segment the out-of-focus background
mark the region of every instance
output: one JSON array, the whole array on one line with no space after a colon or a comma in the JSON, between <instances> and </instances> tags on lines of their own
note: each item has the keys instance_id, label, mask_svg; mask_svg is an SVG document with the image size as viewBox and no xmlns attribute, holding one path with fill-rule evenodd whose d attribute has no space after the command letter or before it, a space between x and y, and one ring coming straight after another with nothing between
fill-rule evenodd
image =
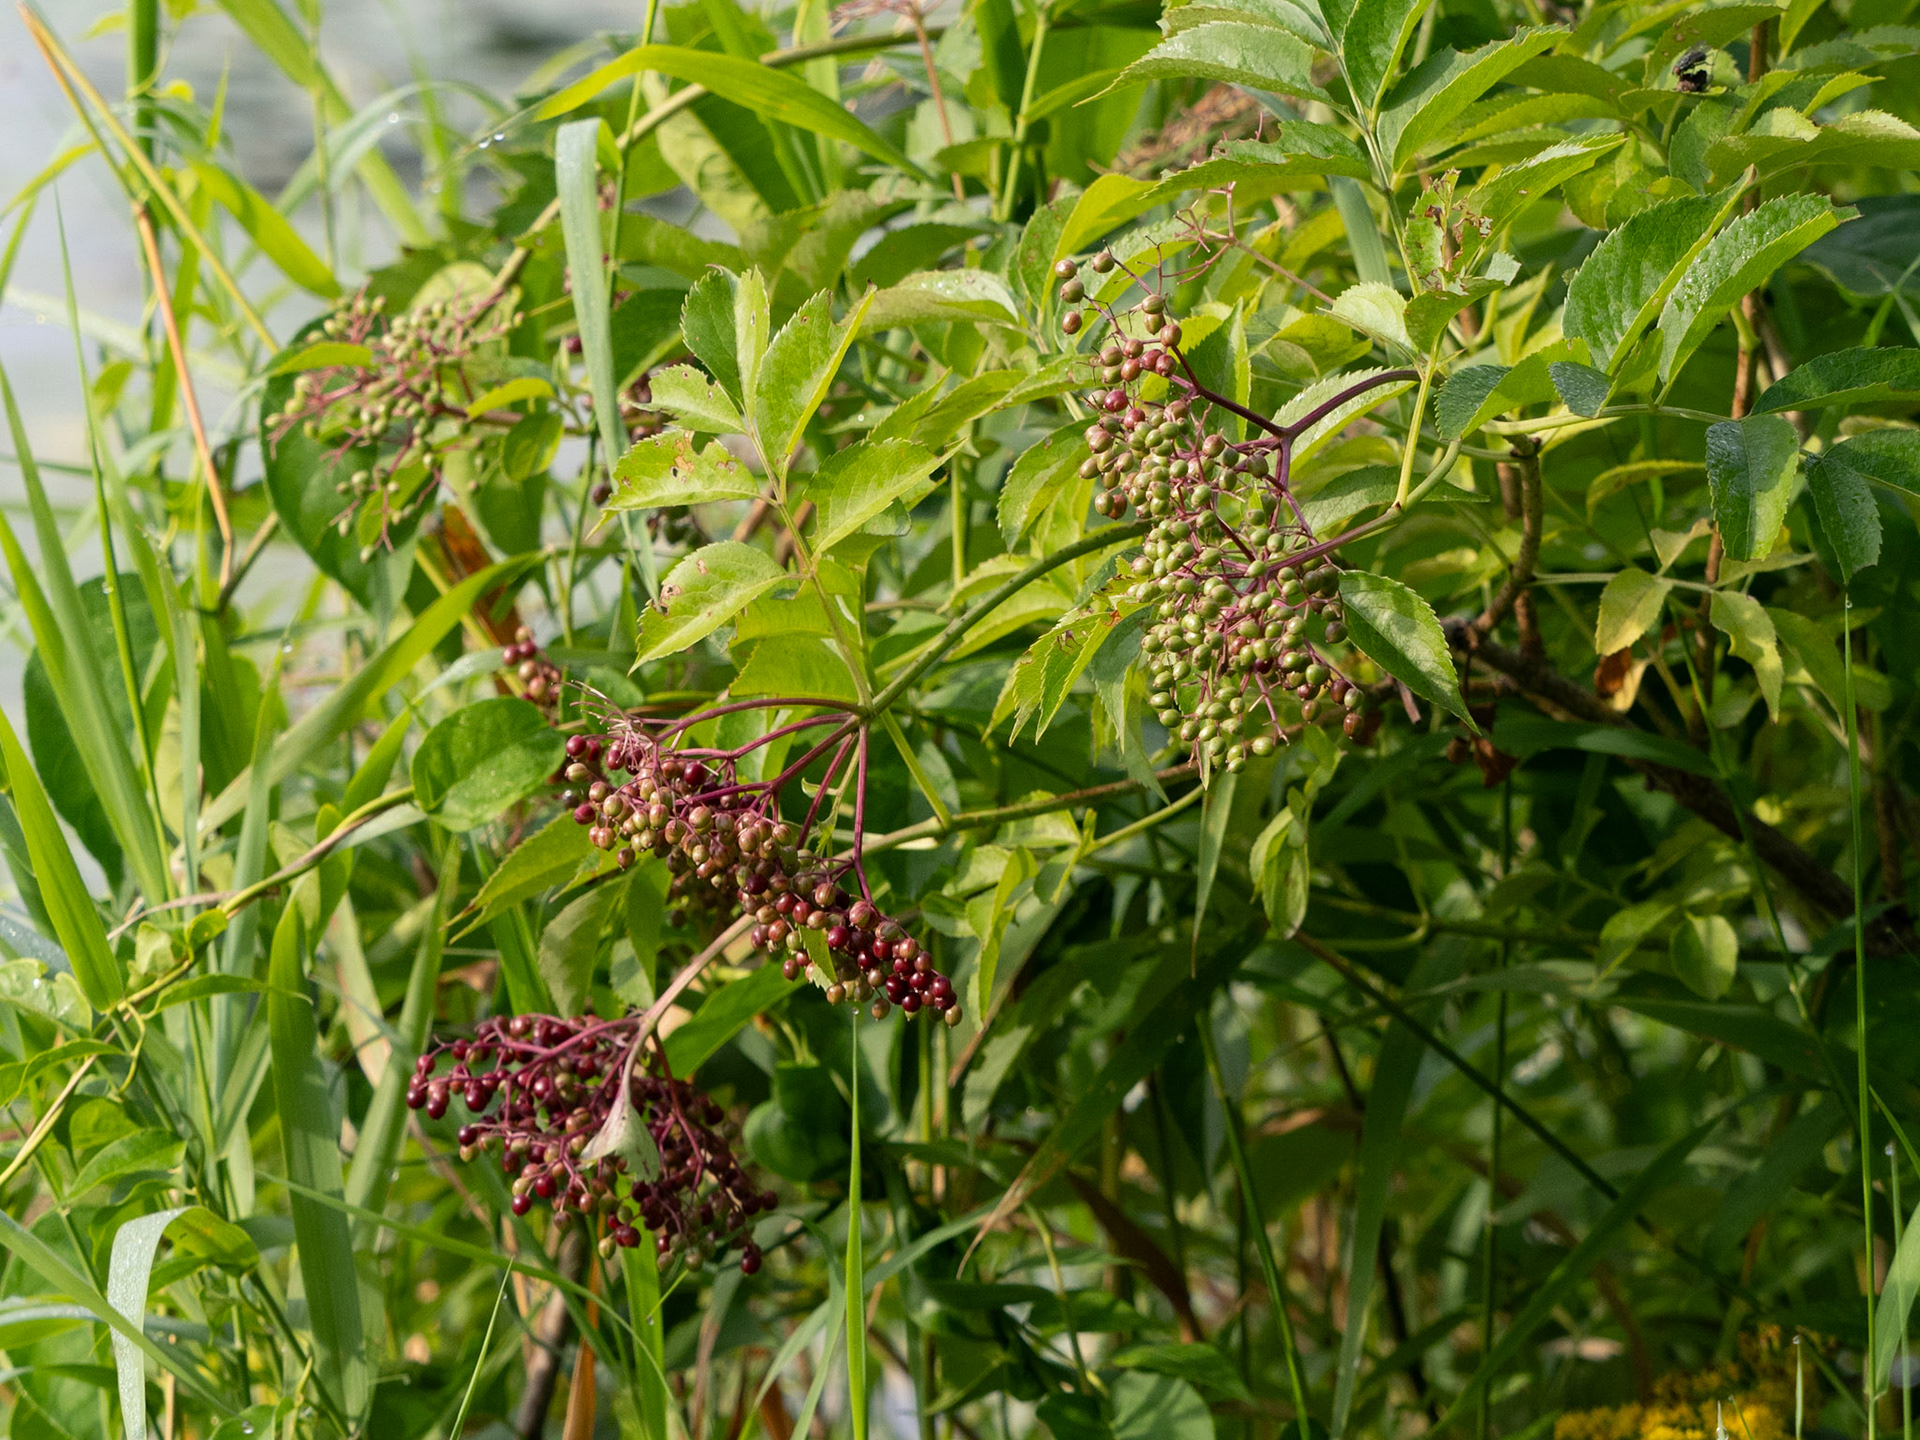
<instances>
[{"instance_id":1,"label":"out-of-focus background","mask_svg":"<svg viewBox=\"0 0 1920 1440\"><path fill-rule=\"evenodd\" d=\"M143 301L141 254L126 198L100 160L91 156L68 168L39 200L0 302L0 354L52 499L82 525L92 501L92 480L72 469L86 460L85 408L74 342L65 321L62 228L84 328L138 325ZM423 77L456 83L435 89L447 121L461 129L482 127L483 111L458 93L458 81L507 97L539 66L597 32L637 27L639 6L615 0L314 0L324 60L356 110ZM206 104L225 86L225 127L233 166L264 195L276 197L314 147L313 106L217 6L184 0L190 15L167 28L172 44L162 58L165 83L184 83ZM0 116L6 117L6 142L0 145L0 207L8 204L56 158L87 136L13 5L0 10ZM126 71L125 7L93 0L49 0L41 11L105 96L124 94ZM381 216L365 207L336 219L344 275L350 277L391 257L397 242ZM416 93L395 99L381 147L412 189L419 182L420 156L411 131L423 102ZM16 605L5 604L0 619L0 705L17 702L25 641ZM18 517L23 494L10 440L0 433L0 504ZM313 298L295 293L271 312L277 333L289 334L320 306ZM210 427L217 429L232 398L205 372L198 377ZM74 570L83 577L101 571L99 547L83 540L71 547ZM309 204L292 218L319 248L317 207ZM16 211L0 218L0 247L12 236ZM89 373L100 369L99 345L88 341ZM34 546L32 526L15 524L23 545Z\"/></svg>"},{"instance_id":2,"label":"out-of-focus background","mask_svg":"<svg viewBox=\"0 0 1920 1440\"><path fill-rule=\"evenodd\" d=\"M140 251L125 199L98 160L71 167L43 201L24 240L0 312L0 356L25 414L36 453L43 461L78 461L84 457L85 425L72 340L65 325L59 218L63 219L79 305L89 318L126 325L139 321L142 299ZM508 96L541 63L597 31L638 26L638 5L606 0L314 0L325 62L357 108L424 75ZM313 145L312 105L217 6L187 2L191 15L169 30L173 45L162 61L167 81L184 81L204 103L226 82L226 130L238 170L270 198L288 182ZM71 107L39 55L16 9L0 8L0 114L6 118L6 142L0 145L0 206L9 201L58 154L86 137ZM48 0L42 11L106 96L123 93L126 69L125 7L91 0ZM418 177L418 156L407 131L420 103L417 97L396 101L392 136L382 147L411 185ZM378 264L395 243L378 216L362 215L340 242L365 265ZM0 502L17 506L20 493L9 442L0 444ZM481 113L449 91L440 92L455 125L479 125ZM86 481L50 472L50 487L57 496ZM283 311L289 320L302 318L301 301ZM0 244L12 232L10 215L0 225Z\"/></svg>"}]
</instances>

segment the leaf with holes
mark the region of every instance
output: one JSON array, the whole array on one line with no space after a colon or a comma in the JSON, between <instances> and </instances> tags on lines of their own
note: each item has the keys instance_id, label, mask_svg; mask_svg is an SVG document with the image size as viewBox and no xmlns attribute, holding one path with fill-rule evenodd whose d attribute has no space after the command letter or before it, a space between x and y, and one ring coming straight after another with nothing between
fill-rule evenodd
<instances>
[{"instance_id":1,"label":"leaf with holes","mask_svg":"<svg viewBox=\"0 0 1920 1440\"><path fill-rule=\"evenodd\" d=\"M715 439L696 452L693 436L683 430L668 430L637 443L615 466L613 493L605 504L606 511L641 510L724 501L747 502L759 497L762 481Z\"/></svg>"},{"instance_id":2,"label":"leaf with holes","mask_svg":"<svg viewBox=\"0 0 1920 1440\"><path fill-rule=\"evenodd\" d=\"M745 431L745 421L724 386L687 365L674 365L651 373L648 382L652 405L673 415L685 429L715 435L739 434Z\"/></svg>"},{"instance_id":3,"label":"leaf with holes","mask_svg":"<svg viewBox=\"0 0 1920 1440\"><path fill-rule=\"evenodd\" d=\"M663 580L660 608L649 608L640 624L640 663L683 652L738 615L751 602L794 579L766 553L740 542L721 541L702 548L678 562Z\"/></svg>"}]
</instances>

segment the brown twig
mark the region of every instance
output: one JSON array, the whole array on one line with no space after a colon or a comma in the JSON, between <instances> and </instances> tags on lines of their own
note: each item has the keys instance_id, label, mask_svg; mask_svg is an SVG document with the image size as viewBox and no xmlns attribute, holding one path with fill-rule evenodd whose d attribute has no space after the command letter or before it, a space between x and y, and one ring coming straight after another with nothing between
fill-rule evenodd
<instances>
[{"instance_id":1,"label":"brown twig","mask_svg":"<svg viewBox=\"0 0 1920 1440\"><path fill-rule=\"evenodd\" d=\"M234 533L217 466L214 461L189 368L186 348L168 287L153 225L145 205L136 203L133 212L153 281L156 303L160 311L197 455L205 474L209 496L222 542L220 589L224 594L231 578L234 564Z\"/></svg>"},{"instance_id":2,"label":"brown twig","mask_svg":"<svg viewBox=\"0 0 1920 1440\"><path fill-rule=\"evenodd\" d=\"M1076 1171L1069 1170L1066 1177L1078 1196L1088 1208L1118 1254L1139 1264L1145 1277L1165 1297L1176 1314L1183 1343L1204 1343L1204 1333L1193 1308L1186 1278L1151 1236L1095 1185Z\"/></svg>"},{"instance_id":3,"label":"brown twig","mask_svg":"<svg viewBox=\"0 0 1920 1440\"><path fill-rule=\"evenodd\" d=\"M1538 441L1528 436L1515 437L1511 450L1517 487L1522 533L1520 548L1502 588L1489 603L1484 612L1471 623L1470 633L1479 639L1487 637L1510 610L1514 610L1533 578L1540 550L1543 526L1543 495ZM1528 644L1532 613L1530 606L1524 616L1520 616L1524 650L1537 648L1537 633L1531 634L1532 644Z\"/></svg>"},{"instance_id":4,"label":"brown twig","mask_svg":"<svg viewBox=\"0 0 1920 1440\"><path fill-rule=\"evenodd\" d=\"M1806 902L1827 916L1840 917L1853 914L1851 885L1788 836L1750 813L1737 810L1717 783L1706 776L1653 761L1625 757L1624 763L1644 776L1651 786L1668 794L1731 839L1750 840L1759 859L1777 873ZM1475 659L1513 679L1527 696L1549 714L1632 731L1638 729L1593 692L1559 674L1542 655L1530 655L1486 640L1471 647ZM1874 954L1911 953L1920 947L1910 914L1898 904L1869 923L1869 945ZM1449 637L1466 649L1468 621L1448 621Z\"/></svg>"},{"instance_id":5,"label":"brown twig","mask_svg":"<svg viewBox=\"0 0 1920 1440\"><path fill-rule=\"evenodd\" d=\"M546 1302L534 1326L535 1347L527 1368L527 1379L513 1423L514 1432L524 1440L540 1440L557 1385L563 1347L571 1322L565 1291L557 1286ZM557 1268L565 1279L577 1285L587 1268L587 1235L584 1226L575 1225L562 1238Z\"/></svg>"}]
</instances>

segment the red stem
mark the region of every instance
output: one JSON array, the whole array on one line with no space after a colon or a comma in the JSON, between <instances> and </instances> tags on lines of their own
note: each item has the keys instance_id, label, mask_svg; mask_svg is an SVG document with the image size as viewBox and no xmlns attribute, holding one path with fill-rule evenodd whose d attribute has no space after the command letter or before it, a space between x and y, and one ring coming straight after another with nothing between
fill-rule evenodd
<instances>
[{"instance_id":1,"label":"red stem","mask_svg":"<svg viewBox=\"0 0 1920 1440\"><path fill-rule=\"evenodd\" d=\"M814 707L833 711L841 714L852 713L855 707L838 702L821 699L797 699L790 697L743 700L708 708L674 722L662 730L662 736L670 735L719 715L760 708L783 708Z\"/></svg>"},{"instance_id":2,"label":"red stem","mask_svg":"<svg viewBox=\"0 0 1920 1440\"><path fill-rule=\"evenodd\" d=\"M859 884L862 897L871 903L871 895L862 862L864 833L864 817L867 789L869 751L867 730L863 728L859 733L858 740L852 868Z\"/></svg>"},{"instance_id":3,"label":"red stem","mask_svg":"<svg viewBox=\"0 0 1920 1440\"><path fill-rule=\"evenodd\" d=\"M1382 372L1340 392L1288 426L1273 431L1291 441L1341 406L1375 388L1404 380L1417 380L1417 372L1407 369Z\"/></svg>"},{"instance_id":4,"label":"red stem","mask_svg":"<svg viewBox=\"0 0 1920 1440\"><path fill-rule=\"evenodd\" d=\"M848 745L853 742L853 736L849 735L841 739L839 747L829 764L814 798L810 805L798 836L798 844L804 845L826 794L830 788L845 756ZM832 741L832 737L821 747Z\"/></svg>"}]
</instances>

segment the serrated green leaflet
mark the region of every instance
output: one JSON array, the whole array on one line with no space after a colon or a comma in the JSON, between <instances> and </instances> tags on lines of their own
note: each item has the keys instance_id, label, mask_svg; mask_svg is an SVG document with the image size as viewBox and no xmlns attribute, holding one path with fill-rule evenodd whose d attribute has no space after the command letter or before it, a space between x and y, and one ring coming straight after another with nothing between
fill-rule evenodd
<instances>
[{"instance_id":1,"label":"serrated green leaflet","mask_svg":"<svg viewBox=\"0 0 1920 1440\"><path fill-rule=\"evenodd\" d=\"M816 507L816 518L809 539L818 552L827 552L893 505L916 502L923 496L940 458L918 444L897 440L869 440L838 451L818 472L794 480L795 503L810 502Z\"/></svg>"},{"instance_id":2,"label":"serrated green leaflet","mask_svg":"<svg viewBox=\"0 0 1920 1440\"><path fill-rule=\"evenodd\" d=\"M1730 557L1745 560L1760 558L1771 546L1785 517L1799 467L1799 440L1791 425L1779 416L1753 416L1741 421L1720 423L1709 427L1706 438L1706 463L1715 519Z\"/></svg>"},{"instance_id":3,"label":"serrated green leaflet","mask_svg":"<svg viewBox=\"0 0 1920 1440\"><path fill-rule=\"evenodd\" d=\"M1397 172L1440 136L1463 111L1532 58L1553 45L1560 33L1548 27L1522 29L1509 39L1493 41L1470 52L1445 50L1435 53L1407 74L1386 98L1378 125L1380 142Z\"/></svg>"},{"instance_id":4,"label":"serrated green leaflet","mask_svg":"<svg viewBox=\"0 0 1920 1440\"><path fill-rule=\"evenodd\" d=\"M723 501L751 501L759 496L763 482L716 440L697 449L693 437L685 431L671 430L637 443L615 466L613 490L604 507L609 511L648 510L670 505L689 505Z\"/></svg>"},{"instance_id":5,"label":"serrated green leaflet","mask_svg":"<svg viewBox=\"0 0 1920 1440\"><path fill-rule=\"evenodd\" d=\"M640 625L640 658L642 662L683 651L729 621L754 600L792 579L766 552L736 541L723 541L701 548L678 563L663 579L660 608L647 610Z\"/></svg>"},{"instance_id":6,"label":"serrated green leaflet","mask_svg":"<svg viewBox=\"0 0 1920 1440\"><path fill-rule=\"evenodd\" d=\"M1587 341L1596 367L1615 373L1639 334L1651 323L1672 288L1710 240L1715 219L1723 213L1728 202L1720 196L1666 200L1636 214L1603 240L1569 281L1563 327L1566 335Z\"/></svg>"},{"instance_id":7,"label":"serrated green leaflet","mask_svg":"<svg viewBox=\"0 0 1920 1440\"><path fill-rule=\"evenodd\" d=\"M1882 541L1882 521L1866 477L1847 463L1847 456L1841 452L1815 458L1807 467L1807 483L1823 528L1845 581L1879 561Z\"/></svg>"},{"instance_id":8,"label":"serrated green leaflet","mask_svg":"<svg viewBox=\"0 0 1920 1440\"><path fill-rule=\"evenodd\" d=\"M1410 588L1392 578L1359 571L1345 571L1340 576L1340 596L1355 645L1386 673L1416 693L1459 716L1471 728L1475 728L1459 690L1459 679L1450 656L1445 636L1431 605Z\"/></svg>"},{"instance_id":9,"label":"serrated green leaflet","mask_svg":"<svg viewBox=\"0 0 1920 1440\"><path fill-rule=\"evenodd\" d=\"M1891 402L1920 403L1920 351L1902 348L1853 349L1814 357L1771 384L1753 405L1757 414L1852 404L1875 404Z\"/></svg>"},{"instance_id":10,"label":"serrated green leaflet","mask_svg":"<svg viewBox=\"0 0 1920 1440\"><path fill-rule=\"evenodd\" d=\"M1116 84L1180 77L1191 77L1273 91L1306 99L1324 99L1324 93L1310 78L1315 50L1297 37L1271 27L1224 21L1209 23L1172 35L1125 69Z\"/></svg>"},{"instance_id":11,"label":"serrated green leaflet","mask_svg":"<svg viewBox=\"0 0 1920 1440\"><path fill-rule=\"evenodd\" d=\"M1777 268L1851 215L1818 195L1780 196L1737 218L1702 249L1673 286L1660 315L1661 350L1658 374L1669 384L1681 366L1740 297L1771 275Z\"/></svg>"}]
</instances>

